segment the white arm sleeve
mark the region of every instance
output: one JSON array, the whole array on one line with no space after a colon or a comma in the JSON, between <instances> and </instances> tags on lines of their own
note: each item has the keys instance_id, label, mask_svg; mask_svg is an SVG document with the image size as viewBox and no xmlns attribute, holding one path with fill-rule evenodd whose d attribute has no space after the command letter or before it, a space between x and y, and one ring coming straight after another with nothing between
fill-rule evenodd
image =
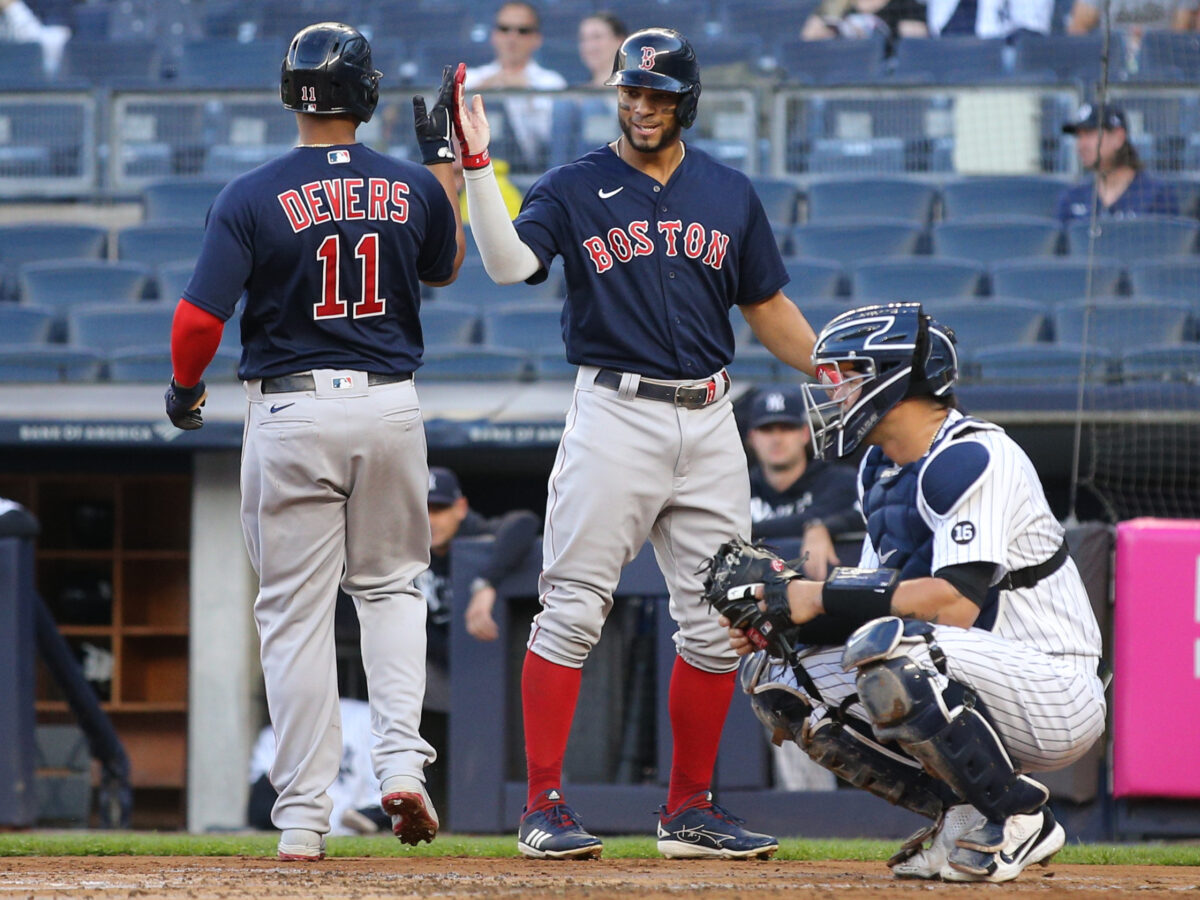
<instances>
[{"instance_id":1,"label":"white arm sleeve","mask_svg":"<svg viewBox=\"0 0 1200 900\"><path fill-rule=\"evenodd\" d=\"M543 267L533 251L521 241L510 219L491 163L482 169L464 171L466 194L472 234L479 248L486 272L493 281L499 284L512 284L523 282Z\"/></svg>"}]
</instances>

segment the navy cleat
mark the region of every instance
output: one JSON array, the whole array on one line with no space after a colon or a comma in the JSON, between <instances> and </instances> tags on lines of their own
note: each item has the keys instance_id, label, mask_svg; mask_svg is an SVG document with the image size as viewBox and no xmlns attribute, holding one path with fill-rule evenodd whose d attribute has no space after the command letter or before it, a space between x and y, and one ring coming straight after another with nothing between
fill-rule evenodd
<instances>
[{"instance_id":1,"label":"navy cleat","mask_svg":"<svg viewBox=\"0 0 1200 900\"><path fill-rule=\"evenodd\" d=\"M742 829L744 820L734 816L713 802L711 792L695 794L673 814L669 814L665 805L659 808L658 841L658 851L668 858L710 858L743 859L752 858L769 859L779 849L776 838Z\"/></svg>"},{"instance_id":2,"label":"navy cleat","mask_svg":"<svg viewBox=\"0 0 1200 900\"><path fill-rule=\"evenodd\" d=\"M602 842L596 837L585 831L577 815L563 800L558 790L549 790L540 795L539 801L545 801L534 808L523 813L518 833L518 849L523 856L535 859L577 859L600 858L603 847Z\"/></svg>"}]
</instances>

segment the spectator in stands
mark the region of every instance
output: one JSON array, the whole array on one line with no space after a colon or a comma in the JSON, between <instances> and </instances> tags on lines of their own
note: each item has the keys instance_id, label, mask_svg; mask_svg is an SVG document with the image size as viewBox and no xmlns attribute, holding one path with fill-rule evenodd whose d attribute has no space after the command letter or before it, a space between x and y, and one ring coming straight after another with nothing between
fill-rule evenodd
<instances>
[{"instance_id":1,"label":"spectator in stands","mask_svg":"<svg viewBox=\"0 0 1200 900\"><path fill-rule=\"evenodd\" d=\"M1065 190L1059 201L1057 215L1065 224L1075 219L1089 218L1098 194L1100 216L1126 218L1150 214L1179 216L1179 202L1174 188L1146 173L1135 148L1128 139L1126 115L1119 107L1108 106L1104 109L1102 128L1099 108L1085 103L1079 109L1074 119L1063 126L1062 131L1075 137L1077 154L1082 169L1096 175Z\"/></svg>"},{"instance_id":2,"label":"spectator in stands","mask_svg":"<svg viewBox=\"0 0 1200 900\"><path fill-rule=\"evenodd\" d=\"M801 538L801 553L809 554L803 568L808 577L823 581L831 567L840 563L833 542L834 536L862 532L864 525L857 497L855 468L812 458L811 438L802 391L796 386L762 388L752 399L747 420L747 442L756 462L750 468L752 536L756 539ZM833 790L836 786L836 777L816 763L793 741L772 747L776 788L787 790ZM846 560L848 566L858 560Z\"/></svg>"},{"instance_id":3,"label":"spectator in stands","mask_svg":"<svg viewBox=\"0 0 1200 900\"><path fill-rule=\"evenodd\" d=\"M45 25L23 0L0 0L0 41L15 43L36 43L41 45L43 57L44 73L50 78L56 74L60 66L64 47L71 35L70 29L61 25Z\"/></svg>"},{"instance_id":4,"label":"spectator in stands","mask_svg":"<svg viewBox=\"0 0 1200 900\"><path fill-rule=\"evenodd\" d=\"M531 3L515 1L502 4L496 13L491 33L491 43L496 55L494 61L482 66L469 68L466 73L465 88L471 90L504 89L557 90L567 87L566 80L557 72L541 67L533 58L542 41L540 13ZM543 152L550 136L553 103L549 98L531 97L511 97L504 101L504 122L497 123L493 112L493 131L499 136L509 128L522 156L520 168L539 169Z\"/></svg>"},{"instance_id":5,"label":"spectator in stands","mask_svg":"<svg viewBox=\"0 0 1200 900\"><path fill-rule=\"evenodd\" d=\"M802 29L802 39L817 40L836 38L865 38L877 33L883 34L890 42L898 38L928 36L925 0L823 0L815 13L809 16Z\"/></svg>"},{"instance_id":6,"label":"spectator in stands","mask_svg":"<svg viewBox=\"0 0 1200 900\"><path fill-rule=\"evenodd\" d=\"M930 34L934 36L972 36L982 38L1001 38L1012 39L1025 33L1047 35L1051 30L1055 0L928 0L927 21Z\"/></svg>"},{"instance_id":7,"label":"spectator in stands","mask_svg":"<svg viewBox=\"0 0 1200 900\"><path fill-rule=\"evenodd\" d=\"M1125 37L1126 65L1131 72L1136 70L1137 57L1143 33L1150 30L1189 31L1196 27L1197 12L1200 8L1200 0L1111 0L1108 4L1111 27ZM1100 0L1074 0L1067 23L1067 34L1079 35L1090 33L1100 27L1102 19L1101 10L1105 4Z\"/></svg>"},{"instance_id":8,"label":"spectator in stands","mask_svg":"<svg viewBox=\"0 0 1200 900\"><path fill-rule=\"evenodd\" d=\"M601 11L591 14L581 20L578 33L579 54L582 62L592 75L586 87L604 87L606 81L611 75L616 54L628 33L626 26L614 13Z\"/></svg>"}]
</instances>

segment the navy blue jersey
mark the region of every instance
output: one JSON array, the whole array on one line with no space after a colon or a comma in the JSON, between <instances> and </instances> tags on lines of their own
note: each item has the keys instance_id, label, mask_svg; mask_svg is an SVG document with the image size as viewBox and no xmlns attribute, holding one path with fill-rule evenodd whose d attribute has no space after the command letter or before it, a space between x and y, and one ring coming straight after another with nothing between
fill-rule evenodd
<instances>
[{"instance_id":1,"label":"navy blue jersey","mask_svg":"<svg viewBox=\"0 0 1200 900\"><path fill-rule=\"evenodd\" d=\"M1139 170L1126 189L1110 207L1100 204L1099 215L1117 218L1127 218L1150 214L1176 216L1180 214L1178 198L1173 186L1157 179ZM1090 178L1084 182L1066 189L1058 202L1057 217L1065 223L1078 219L1085 219L1090 217L1095 194L1095 180Z\"/></svg>"},{"instance_id":2,"label":"navy blue jersey","mask_svg":"<svg viewBox=\"0 0 1200 900\"><path fill-rule=\"evenodd\" d=\"M664 380L706 377L733 359L734 339L729 317L732 305L761 303L789 281L765 212L747 177L690 146L666 185L628 165L606 145L565 166L551 170L532 187L515 224L522 241L532 249L544 267L528 281L542 281L555 255L562 255L568 288L563 321L568 362L606 367Z\"/></svg>"},{"instance_id":3,"label":"navy blue jersey","mask_svg":"<svg viewBox=\"0 0 1200 900\"><path fill-rule=\"evenodd\" d=\"M821 520L835 537L850 532L863 531L864 523L858 504L857 473L853 466L814 459L809 461L803 474L782 491L774 490L759 465L750 468L752 537L756 539L774 537L802 537L805 525L812 520Z\"/></svg>"},{"instance_id":4,"label":"navy blue jersey","mask_svg":"<svg viewBox=\"0 0 1200 900\"><path fill-rule=\"evenodd\" d=\"M454 212L438 179L420 165L389 158L358 143L333 147L300 147L230 182L217 197L209 213L201 253L183 298L226 321L244 292L246 298L241 320L242 355L238 377L249 379L323 368L355 369L384 374L410 373L419 367L423 345L419 319L419 281L444 281L451 277L456 249Z\"/></svg>"}]
</instances>

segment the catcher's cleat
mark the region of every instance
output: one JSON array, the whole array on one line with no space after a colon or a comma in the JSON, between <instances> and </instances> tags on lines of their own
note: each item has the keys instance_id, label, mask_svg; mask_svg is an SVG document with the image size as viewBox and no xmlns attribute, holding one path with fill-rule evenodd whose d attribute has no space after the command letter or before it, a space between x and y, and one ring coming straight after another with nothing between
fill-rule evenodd
<instances>
[{"instance_id":1,"label":"catcher's cleat","mask_svg":"<svg viewBox=\"0 0 1200 900\"><path fill-rule=\"evenodd\" d=\"M1013 815L1004 824L1005 844L1000 850L990 853L957 845L949 854L949 864L942 874L946 881L1000 883L1014 880L1027 867L1035 864L1048 865L1053 856L1062 848L1065 842L1065 830L1056 821L1047 806L1033 813Z\"/></svg>"},{"instance_id":2,"label":"catcher's cleat","mask_svg":"<svg viewBox=\"0 0 1200 900\"><path fill-rule=\"evenodd\" d=\"M957 839L985 822L983 815L968 804L958 804L947 809L936 822L909 838L897 853L890 858L887 863L896 877L916 879L939 879L948 868L948 855L955 848Z\"/></svg>"},{"instance_id":3,"label":"catcher's cleat","mask_svg":"<svg viewBox=\"0 0 1200 900\"><path fill-rule=\"evenodd\" d=\"M711 793L703 792L693 796L671 815L663 805L658 810L659 819L657 848L666 858L684 858L769 859L778 849L778 841L770 836L749 831L740 826L745 822L713 802Z\"/></svg>"},{"instance_id":4,"label":"catcher's cleat","mask_svg":"<svg viewBox=\"0 0 1200 900\"><path fill-rule=\"evenodd\" d=\"M402 843L416 845L423 841L432 842L439 828L439 819L422 782L412 776L392 776L382 784L383 794L380 808L391 817L393 833Z\"/></svg>"},{"instance_id":5,"label":"catcher's cleat","mask_svg":"<svg viewBox=\"0 0 1200 900\"><path fill-rule=\"evenodd\" d=\"M601 840L585 831L577 815L563 800L557 790L550 790L540 795L539 800L546 802L522 813L518 837L518 849L523 856L535 859L579 859L600 858L603 847Z\"/></svg>"},{"instance_id":6,"label":"catcher's cleat","mask_svg":"<svg viewBox=\"0 0 1200 900\"><path fill-rule=\"evenodd\" d=\"M277 849L278 859L285 861L318 861L326 857L326 849L324 836L316 832L302 829L285 829L281 834Z\"/></svg>"}]
</instances>

